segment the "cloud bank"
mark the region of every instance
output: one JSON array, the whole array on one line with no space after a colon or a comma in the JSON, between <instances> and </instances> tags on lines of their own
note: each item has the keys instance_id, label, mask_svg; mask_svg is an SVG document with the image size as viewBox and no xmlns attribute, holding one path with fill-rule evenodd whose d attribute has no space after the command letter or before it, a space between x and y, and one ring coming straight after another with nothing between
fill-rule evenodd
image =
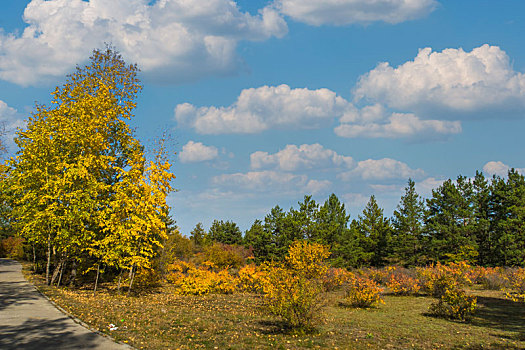
<instances>
[{"instance_id":1,"label":"cloud bank","mask_svg":"<svg viewBox=\"0 0 525 350\"><path fill-rule=\"evenodd\" d=\"M281 37L287 33L287 25L279 13L271 7L262 8L256 16L241 12L234 1L224 0L161 0L153 2L145 0L89 0L32 0L25 9L23 19L27 26L20 35L15 33L0 33L0 78L21 85L32 85L64 75L89 56L93 48L102 48L106 41L116 46L128 60L138 63L146 76L159 81L178 82L197 79L204 76L226 74L236 70L239 62L236 52L237 43L242 40L256 41L276 37Z\"/></svg>"}]
</instances>

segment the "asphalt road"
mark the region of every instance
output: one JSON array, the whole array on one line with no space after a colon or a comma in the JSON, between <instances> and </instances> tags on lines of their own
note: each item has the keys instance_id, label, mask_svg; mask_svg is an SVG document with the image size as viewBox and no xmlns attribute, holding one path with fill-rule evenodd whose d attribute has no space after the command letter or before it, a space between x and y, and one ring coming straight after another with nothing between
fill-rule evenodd
<instances>
[{"instance_id":1,"label":"asphalt road","mask_svg":"<svg viewBox=\"0 0 525 350\"><path fill-rule=\"evenodd\" d=\"M26 281L21 272L21 265L16 261L5 259L0 259L0 350L21 349L55 350L64 349L102 349L106 350L121 349L131 349L129 346L118 344L108 338L93 332L77 323L56 308L36 290L34 286Z\"/></svg>"}]
</instances>

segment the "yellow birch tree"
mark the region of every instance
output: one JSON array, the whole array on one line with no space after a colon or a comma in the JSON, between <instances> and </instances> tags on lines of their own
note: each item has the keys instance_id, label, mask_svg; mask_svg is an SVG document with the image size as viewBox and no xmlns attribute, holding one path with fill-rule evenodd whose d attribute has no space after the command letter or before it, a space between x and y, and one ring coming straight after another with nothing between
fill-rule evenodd
<instances>
[{"instance_id":1,"label":"yellow birch tree","mask_svg":"<svg viewBox=\"0 0 525 350\"><path fill-rule=\"evenodd\" d=\"M156 238L163 229L158 220L157 207L166 205L157 193L166 190L165 182L155 180L156 176L169 182L173 176L163 164L159 164L161 175L153 168L144 169L145 163L143 148L135 138L127 122L133 117L134 101L141 88L137 75L138 69L136 65L127 65L119 54L109 46L105 51L94 50L90 63L69 76L65 84L55 89L50 107L39 104L27 123L27 129L18 131L15 141L20 150L9 163L9 180L13 193L13 214L18 230L28 241L47 245L46 282L50 283L51 254L60 262L54 266L61 269L67 259L94 259L97 269L102 264L147 266L153 250L159 245ZM146 179L148 172L152 174L151 182ZM139 249L139 253L131 254L131 249Z\"/></svg>"}]
</instances>

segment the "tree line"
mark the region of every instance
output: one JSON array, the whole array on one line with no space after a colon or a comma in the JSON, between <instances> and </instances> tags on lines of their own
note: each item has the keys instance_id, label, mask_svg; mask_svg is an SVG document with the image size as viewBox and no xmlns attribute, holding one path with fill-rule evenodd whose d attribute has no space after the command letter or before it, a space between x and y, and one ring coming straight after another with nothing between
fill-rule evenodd
<instances>
[{"instance_id":1,"label":"tree line","mask_svg":"<svg viewBox=\"0 0 525 350\"><path fill-rule=\"evenodd\" d=\"M459 176L454 180L447 180L439 187L433 190L430 198L424 200L416 191L414 181L410 179L397 207L390 218L385 216L375 197L371 196L362 213L352 220L343 203L333 193L322 205L307 195L297 208L290 208L287 212L277 205L261 220L256 220L244 234L234 222L215 220L207 233L199 222L191 233L189 238L196 245L204 245L210 242L241 245L251 249L256 262L284 259L289 246L296 240L307 240L328 246L331 252L331 265L339 267L383 266L389 264L408 266L425 265L440 262L464 261L484 266L524 266L525 260L525 177L512 168L506 177L494 176L488 179L479 170L473 178Z\"/></svg>"}]
</instances>

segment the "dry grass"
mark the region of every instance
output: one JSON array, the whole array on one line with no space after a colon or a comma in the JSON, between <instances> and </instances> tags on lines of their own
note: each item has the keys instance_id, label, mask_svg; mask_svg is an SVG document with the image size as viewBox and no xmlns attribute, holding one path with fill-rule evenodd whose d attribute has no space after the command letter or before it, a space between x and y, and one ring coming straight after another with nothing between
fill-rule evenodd
<instances>
[{"instance_id":1,"label":"dry grass","mask_svg":"<svg viewBox=\"0 0 525 350\"><path fill-rule=\"evenodd\" d=\"M306 349L314 348L347 349L521 349L525 348L525 303L516 303L506 300L502 291L470 290L477 296L480 308L469 323L456 322L427 315L427 309L433 299L428 297L400 296L385 295L385 305L370 309L358 309L348 308L341 304L342 294L335 292L329 294L323 322L313 334L295 334L286 329L280 321L261 312L261 302L258 296L249 294L213 295L196 297L175 295L169 285L156 290L129 297L117 294L113 289L102 288L95 298L90 290L71 290L46 287L38 276L33 276L33 282L53 300L67 310L95 328L137 348L156 349ZM115 324L119 329L110 332L108 324Z\"/></svg>"}]
</instances>

